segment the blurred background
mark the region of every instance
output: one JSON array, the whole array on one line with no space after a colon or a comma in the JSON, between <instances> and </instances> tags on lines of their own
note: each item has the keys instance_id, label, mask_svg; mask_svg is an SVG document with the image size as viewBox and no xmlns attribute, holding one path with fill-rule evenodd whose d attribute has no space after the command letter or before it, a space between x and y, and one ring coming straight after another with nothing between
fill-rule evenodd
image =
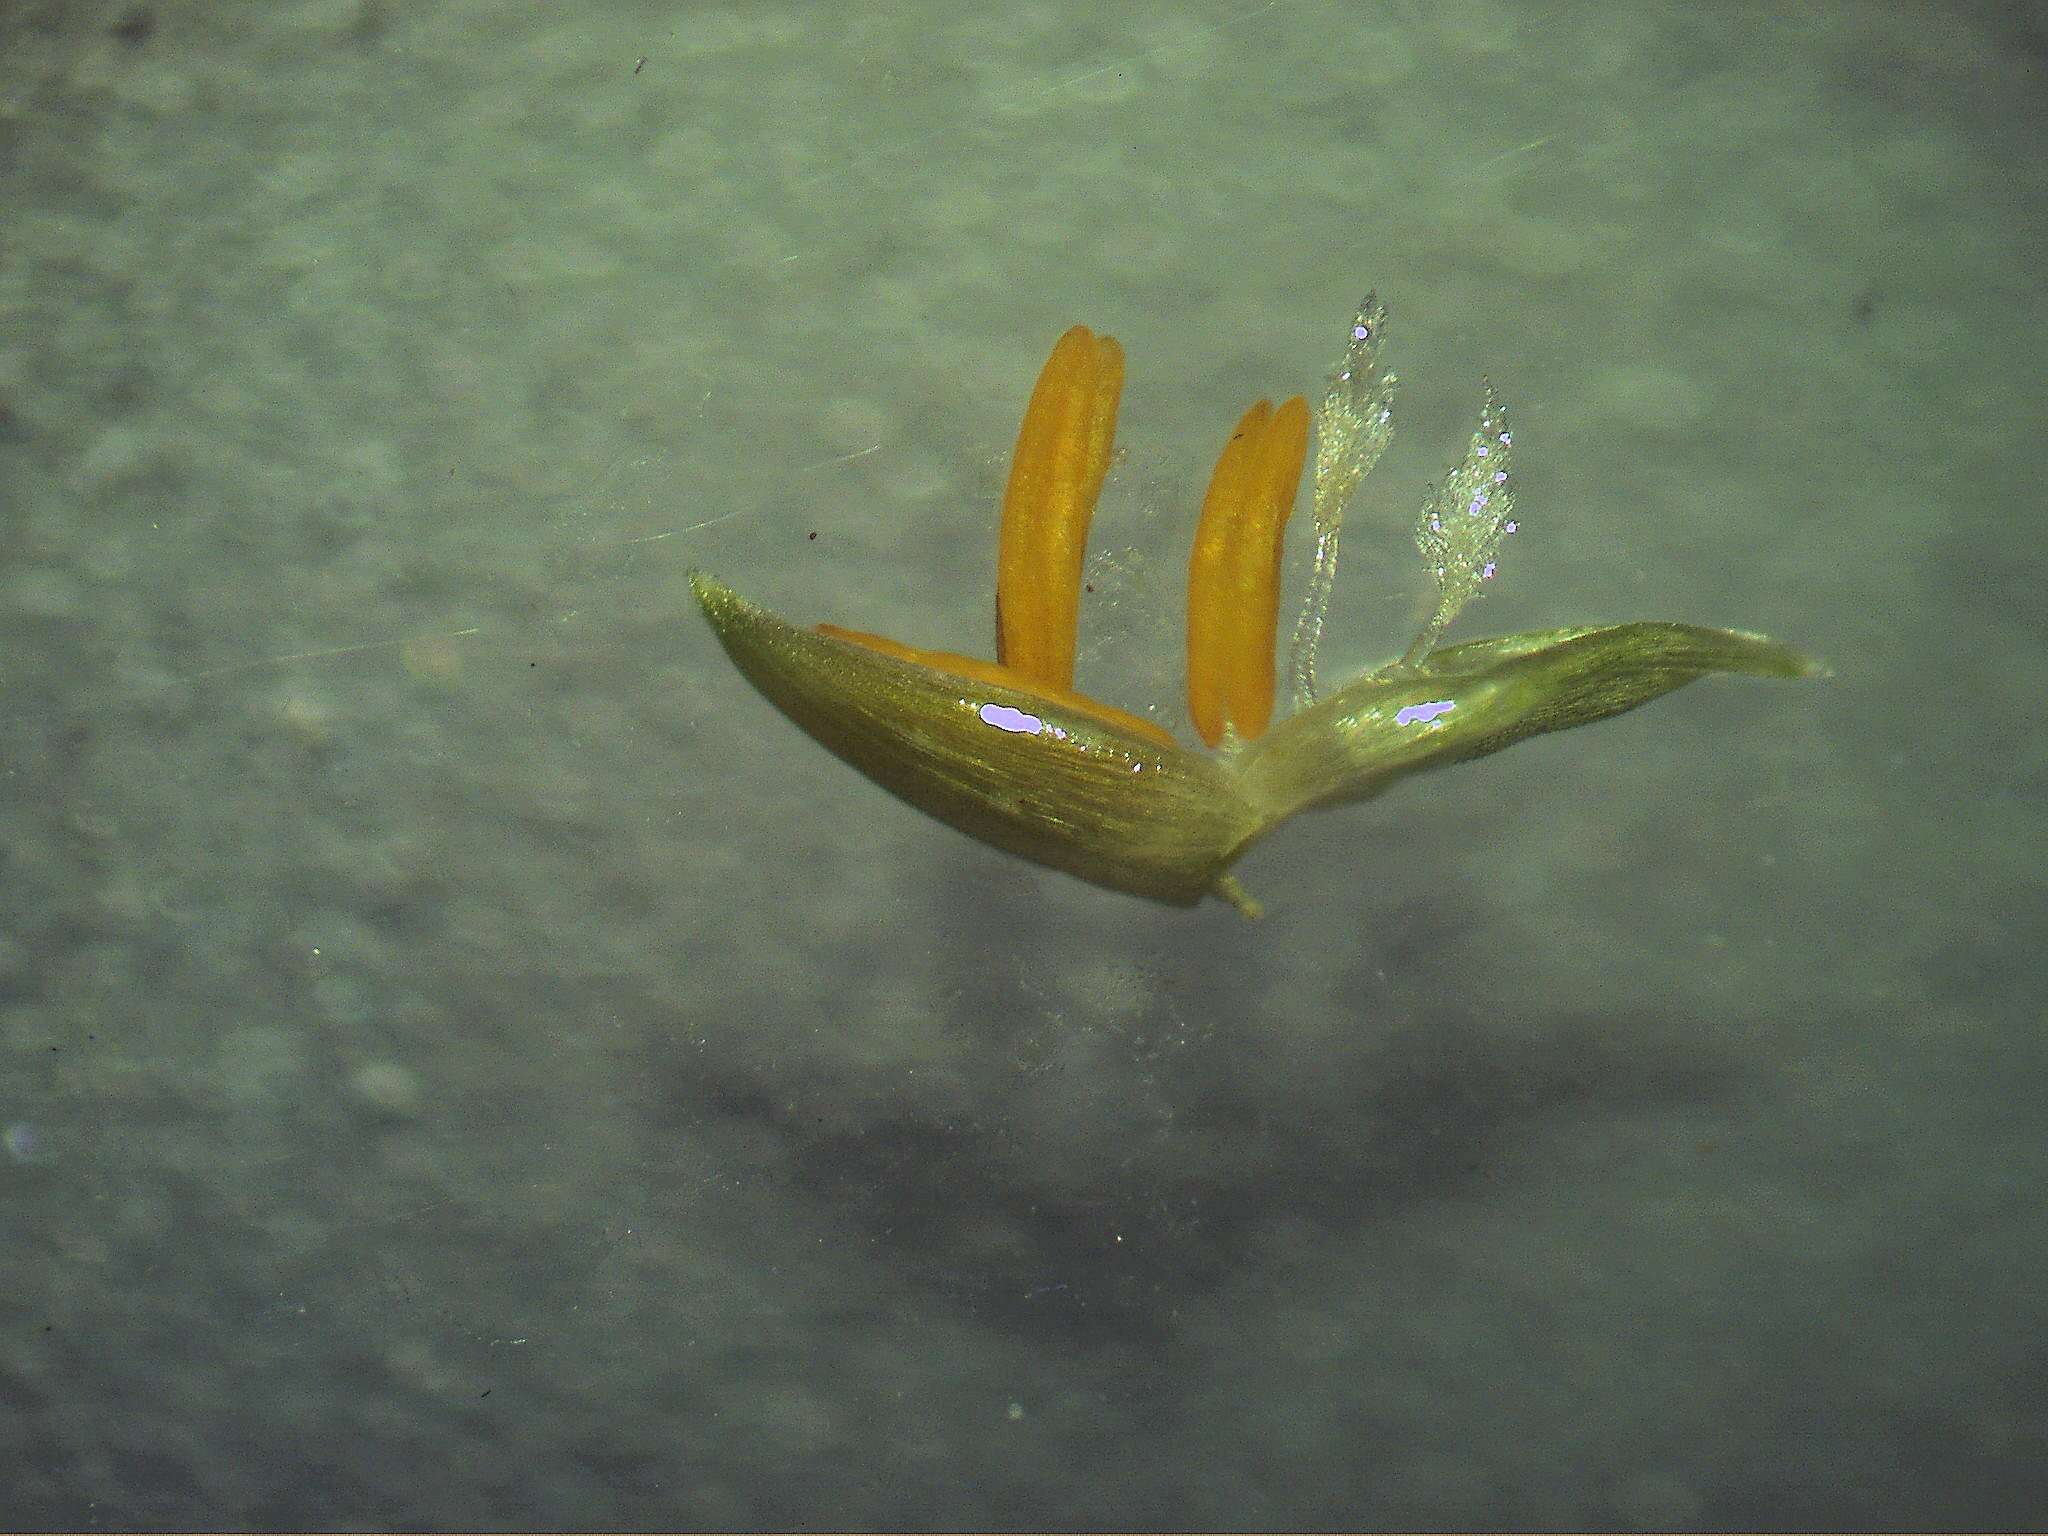
<instances>
[{"instance_id":1,"label":"blurred background","mask_svg":"<svg viewBox=\"0 0 2048 1536\"><path fill-rule=\"evenodd\" d=\"M6 1527L1962 1526L2031 1524L2047 1498L2042 847L2048 772L2039 453L2048 20L2039 4L1719 6L1499 0L535 7L501 0L13 3L0 10L0 1515ZM1394 446L1353 507L1323 661L1333 679L1399 652L1424 589L1408 532L1425 484L1456 459L1489 376L1516 419L1522 529L1455 637L1641 616L1761 629L1831 660L1826 684L1723 682L1288 826L1239 869L1269 916L1159 909L1015 862L907 810L804 739L731 671L687 593L699 565L782 613L986 653L996 508L1017 418L1052 339L1081 320L1128 350L1119 457L1096 522L1082 687L1175 721L1182 566L1207 470L1246 402L1319 388L1366 288L1386 298L1402 391Z\"/></svg>"}]
</instances>

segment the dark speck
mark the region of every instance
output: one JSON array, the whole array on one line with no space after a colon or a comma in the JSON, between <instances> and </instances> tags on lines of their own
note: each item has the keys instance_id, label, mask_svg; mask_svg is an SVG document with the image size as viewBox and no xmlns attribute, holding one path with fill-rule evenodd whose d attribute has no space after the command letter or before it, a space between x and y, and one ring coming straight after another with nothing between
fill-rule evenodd
<instances>
[{"instance_id":1,"label":"dark speck","mask_svg":"<svg viewBox=\"0 0 2048 1536\"><path fill-rule=\"evenodd\" d=\"M140 47L151 39L157 29L157 17L151 9L137 6L124 11L110 28L110 35L128 47Z\"/></svg>"},{"instance_id":2,"label":"dark speck","mask_svg":"<svg viewBox=\"0 0 2048 1536\"><path fill-rule=\"evenodd\" d=\"M1865 289L1852 300L1851 313L1854 320L1860 325L1867 326L1871 324L1883 295L1876 289Z\"/></svg>"}]
</instances>

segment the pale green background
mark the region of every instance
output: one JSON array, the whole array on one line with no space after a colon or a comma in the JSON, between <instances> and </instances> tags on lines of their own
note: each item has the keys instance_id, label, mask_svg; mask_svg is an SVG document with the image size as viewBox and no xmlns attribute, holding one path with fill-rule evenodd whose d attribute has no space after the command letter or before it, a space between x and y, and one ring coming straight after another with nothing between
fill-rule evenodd
<instances>
[{"instance_id":1,"label":"pale green background","mask_svg":"<svg viewBox=\"0 0 2048 1536\"><path fill-rule=\"evenodd\" d=\"M1460 0L951 4L167 3L115 36L124 6L10 1L0 21L0 1525L325 1527L2029 1525L2048 1507L2043 831L2042 306L2048 28L2039 6ZM971 651L988 646L993 511L1022 400L1052 338L1077 319L1120 336L1131 360L1083 684L1172 719L1179 568L1207 467L1248 399L1316 387L1368 285L1391 303L1401 430L1357 507L1325 656L1340 675L1401 646L1419 587L1406 531L1423 484L1455 458L1489 375L1516 413L1524 527L1458 633L1655 616L1768 630L1837 664L1825 686L1723 682L1286 829L1242 868L1270 917L1160 910L1016 864L902 808L804 740L734 675L689 603L697 564L780 610Z\"/></svg>"}]
</instances>

